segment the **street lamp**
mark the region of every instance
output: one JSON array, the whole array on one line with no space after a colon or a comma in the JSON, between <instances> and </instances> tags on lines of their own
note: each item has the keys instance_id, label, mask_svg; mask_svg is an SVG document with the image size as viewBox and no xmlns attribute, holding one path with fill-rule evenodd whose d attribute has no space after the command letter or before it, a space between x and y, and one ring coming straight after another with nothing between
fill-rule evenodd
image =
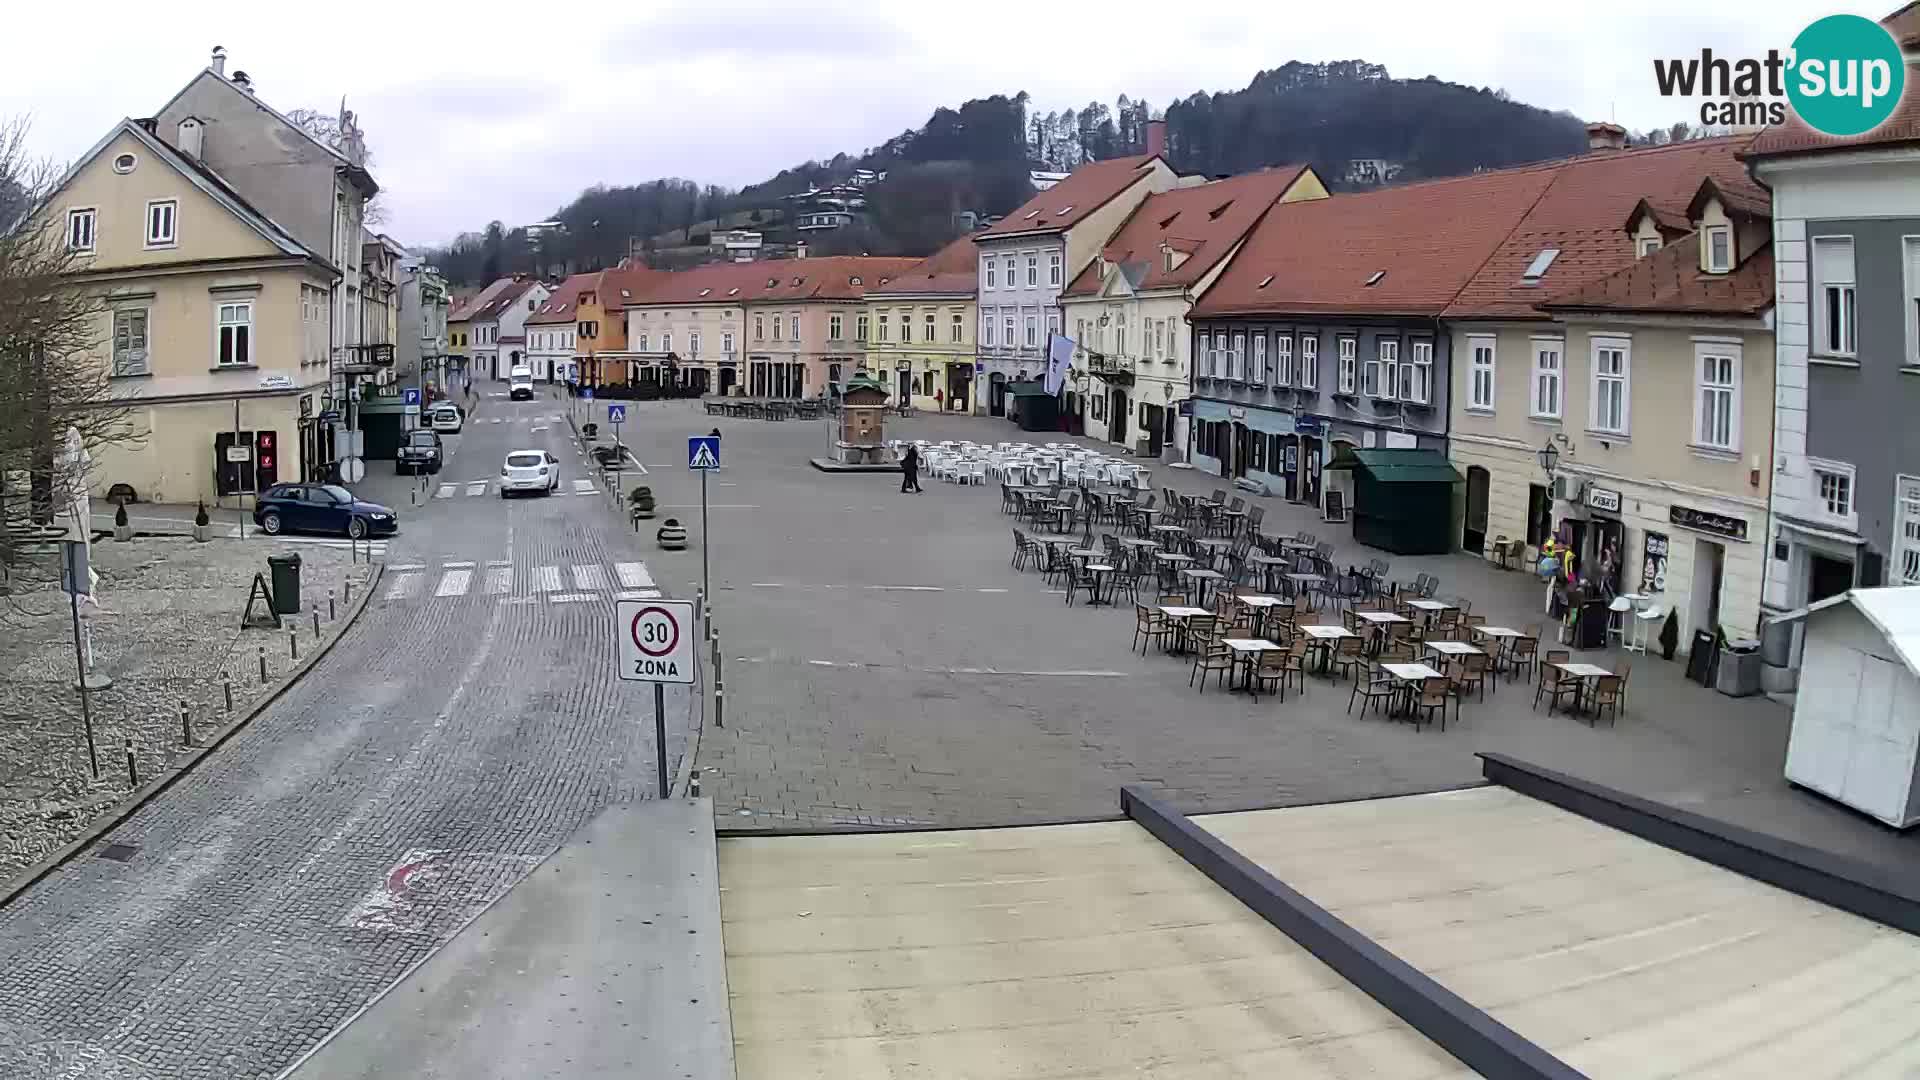
<instances>
[{"instance_id":1,"label":"street lamp","mask_svg":"<svg viewBox=\"0 0 1920 1080\"><path fill-rule=\"evenodd\" d=\"M1555 472L1559 456L1559 452L1554 445L1551 436L1537 453L1538 461L1550 480Z\"/></svg>"}]
</instances>

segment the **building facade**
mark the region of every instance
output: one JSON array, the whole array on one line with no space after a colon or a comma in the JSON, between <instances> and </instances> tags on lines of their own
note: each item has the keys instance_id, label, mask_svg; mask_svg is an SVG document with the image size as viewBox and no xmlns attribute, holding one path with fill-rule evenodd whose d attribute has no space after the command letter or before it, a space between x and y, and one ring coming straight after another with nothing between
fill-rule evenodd
<instances>
[{"instance_id":1,"label":"building facade","mask_svg":"<svg viewBox=\"0 0 1920 1080\"><path fill-rule=\"evenodd\" d=\"M591 319L580 308L582 299L593 297L598 289L601 273L574 274L560 282L525 321L523 328L527 341L527 354L533 378L539 381L573 381L573 363L579 349L579 339L584 332L599 330L597 307Z\"/></svg>"},{"instance_id":2,"label":"building facade","mask_svg":"<svg viewBox=\"0 0 1920 1080\"><path fill-rule=\"evenodd\" d=\"M525 275L515 275L497 289L489 287L490 298L479 304L469 314L466 322L473 341L472 363L484 376L497 380L507 380L513 369L528 363L524 323L550 295L547 286Z\"/></svg>"},{"instance_id":3,"label":"building facade","mask_svg":"<svg viewBox=\"0 0 1920 1080\"><path fill-rule=\"evenodd\" d=\"M893 389L893 403L910 402L914 408L966 413L972 411L976 355L975 338L978 253L970 236L962 236L889 282L868 289L866 305L856 319L867 327L865 358L872 375Z\"/></svg>"},{"instance_id":4,"label":"building facade","mask_svg":"<svg viewBox=\"0 0 1920 1080\"><path fill-rule=\"evenodd\" d=\"M867 291L885 286L912 269L920 260L888 257L838 256L819 258L802 258L746 264L745 269L759 273L743 290L746 302L745 366L741 393L753 397L832 398L857 370L869 365L867 350L873 339L861 337Z\"/></svg>"},{"instance_id":5,"label":"building facade","mask_svg":"<svg viewBox=\"0 0 1920 1080\"><path fill-rule=\"evenodd\" d=\"M172 147L145 122L123 121L81 158L39 210L34 221L78 259L73 283L100 299L96 358L110 375L110 405L126 410L132 438L96 450L89 486L96 496L127 489L144 501L235 505L273 481L302 478L331 458L326 449L300 437L302 421L312 419L328 385L328 302L340 270L259 212L204 163Z\"/></svg>"},{"instance_id":6,"label":"building facade","mask_svg":"<svg viewBox=\"0 0 1920 1080\"><path fill-rule=\"evenodd\" d=\"M1171 446L1176 460L1184 458L1185 423L1180 414L1187 399L1191 373L1188 350L1182 344L1192 299L1210 285L1253 227L1276 202L1327 197L1327 192L1310 168L1295 165L1157 193L1142 201L1097 256L1070 281L1061 296L1066 332L1075 344L1071 380L1085 395L1085 432L1157 459Z\"/></svg>"},{"instance_id":7,"label":"building facade","mask_svg":"<svg viewBox=\"0 0 1920 1080\"><path fill-rule=\"evenodd\" d=\"M1759 135L1749 155L1756 176L1771 189L1779 314L1773 447L1762 461L1773 474L1766 607L1771 612L1791 611L1857 586L1920 584L1920 429L1910 422L1920 400L1920 176L1920 101L1910 92L1890 120L1866 136L1840 140L1817 135L1795 122ZM1920 67L1909 65L1907 78L1920 78Z\"/></svg>"},{"instance_id":8,"label":"building facade","mask_svg":"<svg viewBox=\"0 0 1920 1080\"><path fill-rule=\"evenodd\" d=\"M449 372L450 335L449 327L450 293L444 278L420 257L410 255L400 260L400 332L397 342L396 376L403 385L424 385L444 395L450 389Z\"/></svg>"}]
</instances>

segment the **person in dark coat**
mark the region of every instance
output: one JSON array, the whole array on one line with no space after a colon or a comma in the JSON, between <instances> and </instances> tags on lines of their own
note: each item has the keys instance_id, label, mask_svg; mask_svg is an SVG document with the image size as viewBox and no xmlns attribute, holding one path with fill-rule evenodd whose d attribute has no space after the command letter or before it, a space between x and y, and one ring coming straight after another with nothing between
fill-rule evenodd
<instances>
[{"instance_id":1,"label":"person in dark coat","mask_svg":"<svg viewBox=\"0 0 1920 1080\"><path fill-rule=\"evenodd\" d=\"M911 491L917 493L922 491L918 481L918 475L920 460L917 446L909 444L901 461L903 477L901 492L905 493Z\"/></svg>"}]
</instances>

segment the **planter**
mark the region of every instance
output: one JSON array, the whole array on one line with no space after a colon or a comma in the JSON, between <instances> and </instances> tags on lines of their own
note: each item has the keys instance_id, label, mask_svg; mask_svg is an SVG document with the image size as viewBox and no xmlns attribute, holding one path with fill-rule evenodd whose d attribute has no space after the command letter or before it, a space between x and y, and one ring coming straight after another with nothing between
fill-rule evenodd
<instances>
[{"instance_id":1,"label":"planter","mask_svg":"<svg viewBox=\"0 0 1920 1080\"><path fill-rule=\"evenodd\" d=\"M203 543L208 542L212 539L212 528L210 524L194 524L192 534L195 541Z\"/></svg>"},{"instance_id":2,"label":"planter","mask_svg":"<svg viewBox=\"0 0 1920 1080\"><path fill-rule=\"evenodd\" d=\"M118 542L129 542L133 537L133 531L130 526L116 524L114 528L114 539Z\"/></svg>"}]
</instances>

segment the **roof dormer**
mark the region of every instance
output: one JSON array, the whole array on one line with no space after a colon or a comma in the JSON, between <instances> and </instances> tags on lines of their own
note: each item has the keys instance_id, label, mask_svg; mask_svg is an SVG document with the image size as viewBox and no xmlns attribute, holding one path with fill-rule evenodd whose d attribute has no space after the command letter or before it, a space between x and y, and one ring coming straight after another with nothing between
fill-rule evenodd
<instances>
[{"instance_id":1,"label":"roof dormer","mask_svg":"<svg viewBox=\"0 0 1920 1080\"><path fill-rule=\"evenodd\" d=\"M1701 182L1687 209L1688 220L1700 235L1700 268L1703 273L1718 275L1732 272L1746 255L1765 244L1771 227L1769 204L1746 194L1726 191L1709 177Z\"/></svg>"},{"instance_id":2,"label":"roof dormer","mask_svg":"<svg viewBox=\"0 0 1920 1080\"><path fill-rule=\"evenodd\" d=\"M1182 246L1163 241L1160 247L1165 272L1170 273L1177 270L1191 255L1190 251L1184 250Z\"/></svg>"},{"instance_id":3,"label":"roof dormer","mask_svg":"<svg viewBox=\"0 0 1920 1080\"><path fill-rule=\"evenodd\" d=\"M1652 254L1673 241L1692 232L1694 227L1684 216L1655 206L1648 200L1643 198L1638 201L1626 220L1625 231L1632 244L1635 257L1640 258Z\"/></svg>"}]
</instances>

